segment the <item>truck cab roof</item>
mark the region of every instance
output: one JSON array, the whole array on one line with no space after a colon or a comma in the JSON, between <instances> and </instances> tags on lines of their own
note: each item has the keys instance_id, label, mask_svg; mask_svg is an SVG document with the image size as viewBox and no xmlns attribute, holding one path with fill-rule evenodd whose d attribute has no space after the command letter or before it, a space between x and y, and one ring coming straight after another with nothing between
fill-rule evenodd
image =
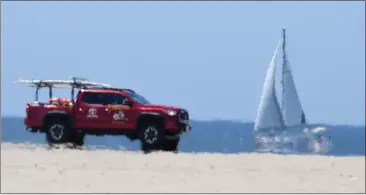
<instances>
[{"instance_id":1,"label":"truck cab roof","mask_svg":"<svg viewBox=\"0 0 366 195\"><path fill-rule=\"evenodd\" d=\"M119 92L123 94L129 95L129 93L134 93L136 92L130 89L117 88L103 87L91 87L89 88L83 88L79 91L85 92L89 92L102 93L114 93Z\"/></svg>"}]
</instances>

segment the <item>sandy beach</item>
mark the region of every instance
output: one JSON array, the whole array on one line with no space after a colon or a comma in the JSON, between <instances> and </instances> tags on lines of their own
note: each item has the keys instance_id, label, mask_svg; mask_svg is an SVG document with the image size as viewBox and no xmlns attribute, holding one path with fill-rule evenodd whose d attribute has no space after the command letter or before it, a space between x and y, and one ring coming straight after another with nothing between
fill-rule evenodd
<instances>
[{"instance_id":1,"label":"sandy beach","mask_svg":"<svg viewBox=\"0 0 366 195\"><path fill-rule=\"evenodd\" d=\"M66 149L48 150L42 146L18 144L1 143L1 193L53 193L57 192L70 193L103 193L156 192L186 192L229 193L272 192L295 193L301 192L308 193L349 193L354 192L365 193L365 157L342 157L293 155L257 154L217 154L201 153L193 154L181 153L177 154L167 153L155 153L147 155L137 152L106 150L74 150Z\"/></svg>"}]
</instances>

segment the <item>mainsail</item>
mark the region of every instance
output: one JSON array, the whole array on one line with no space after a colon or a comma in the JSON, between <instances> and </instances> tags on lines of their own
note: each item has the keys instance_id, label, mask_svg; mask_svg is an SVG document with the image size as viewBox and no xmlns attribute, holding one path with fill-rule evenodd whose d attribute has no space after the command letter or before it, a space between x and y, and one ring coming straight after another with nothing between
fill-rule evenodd
<instances>
[{"instance_id":1,"label":"mainsail","mask_svg":"<svg viewBox=\"0 0 366 195\"><path fill-rule=\"evenodd\" d=\"M277 99L275 87L275 80L276 64L275 62L279 46L280 46L280 42L279 42L274 52L274 54L271 60L269 68L268 67L266 78L264 83L261 97L254 126L254 131L270 129L284 129L284 123L279 104Z\"/></svg>"},{"instance_id":2,"label":"mainsail","mask_svg":"<svg viewBox=\"0 0 366 195\"><path fill-rule=\"evenodd\" d=\"M300 101L295 85L291 69L289 62L287 58L286 47L286 38L285 29L283 29L282 50L283 54L282 77L282 112L283 118L287 127L302 125L306 123L306 119Z\"/></svg>"}]
</instances>

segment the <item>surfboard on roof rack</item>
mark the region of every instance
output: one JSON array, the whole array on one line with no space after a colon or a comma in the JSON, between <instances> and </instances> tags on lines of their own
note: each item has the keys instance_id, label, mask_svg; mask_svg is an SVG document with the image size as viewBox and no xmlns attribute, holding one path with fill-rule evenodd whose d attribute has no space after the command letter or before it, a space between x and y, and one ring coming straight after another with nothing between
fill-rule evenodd
<instances>
[{"instance_id":1,"label":"surfboard on roof rack","mask_svg":"<svg viewBox=\"0 0 366 195\"><path fill-rule=\"evenodd\" d=\"M77 77L71 77L71 79L69 80L28 80L20 79L14 82L28 85L29 87L44 88L48 87L57 88L82 88L88 86L110 87L110 85L102 83L88 81L88 80L83 78Z\"/></svg>"},{"instance_id":2,"label":"surfboard on roof rack","mask_svg":"<svg viewBox=\"0 0 366 195\"><path fill-rule=\"evenodd\" d=\"M85 78L77 77L72 76L70 80L25 80L21 78L19 80L15 81L15 83L24 84L28 86L29 87L34 87L36 88L35 101L38 101L38 97L39 89L44 88L49 88L49 98L51 99L53 96L52 89L55 88L71 88L71 98L73 101L74 97L74 92L75 88L80 89L88 87L103 87L107 88L112 87L108 84L107 84L96 82L89 81Z\"/></svg>"}]
</instances>

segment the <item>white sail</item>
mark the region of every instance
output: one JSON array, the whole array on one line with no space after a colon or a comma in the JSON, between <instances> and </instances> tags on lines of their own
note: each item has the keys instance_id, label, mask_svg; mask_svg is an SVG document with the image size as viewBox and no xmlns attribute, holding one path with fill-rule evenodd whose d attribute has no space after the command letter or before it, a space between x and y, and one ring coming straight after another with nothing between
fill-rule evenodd
<instances>
[{"instance_id":1,"label":"white sail","mask_svg":"<svg viewBox=\"0 0 366 195\"><path fill-rule=\"evenodd\" d=\"M283 30L283 42L282 46L283 56L282 79L282 91L283 89L282 98L282 113L284 121L287 127L296 126L301 125L306 123L305 115L303 111L297 91L295 85L290 65L288 60L287 57L285 48L286 44L285 30Z\"/></svg>"},{"instance_id":2,"label":"white sail","mask_svg":"<svg viewBox=\"0 0 366 195\"><path fill-rule=\"evenodd\" d=\"M254 126L254 150L260 152L274 152L278 151L285 152L295 152L302 148L301 142L306 143L306 151L308 151L307 147L313 145L317 146L324 145L324 149L319 150L323 147L314 147L314 151L309 152L327 152L332 145L330 140L329 140L323 136L327 130L327 127L310 127L306 120L295 85L294 79L292 73L285 49L286 43L285 30L283 30L282 47L283 54L282 75L282 102L281 109L277 99L275 87L275 78L276 66L275 61L279 45L277 46L268 69L264 84L260 102L258 107L256 120ZM322 144L314 137L318 137L323 135Z\"/></svg>"},{"instance_id":3,"label":"white sail","mask_svg":"<svg viewBox=\"0 0 366 195\"><path fill-rule=\"evenodd\" d=\"M267 129L283 129L284 127L283 117L282 116L280 107L277 99L275 87L275 79L276 65L275 61L280 43L280 41L275 50L269 66L263 87L262 93L260 101L257 112L257 115L254 126L254 131L259 131Z\"/></svg>"}]
</instances>

